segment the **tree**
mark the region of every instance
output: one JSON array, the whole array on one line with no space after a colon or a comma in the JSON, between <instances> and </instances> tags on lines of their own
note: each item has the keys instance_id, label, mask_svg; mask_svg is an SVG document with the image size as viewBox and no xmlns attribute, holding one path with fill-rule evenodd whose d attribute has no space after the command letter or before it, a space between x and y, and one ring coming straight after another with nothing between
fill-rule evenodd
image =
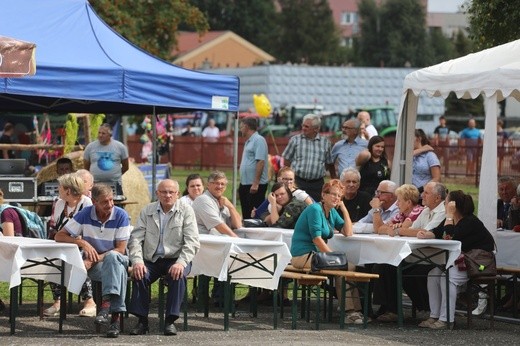
<instances>
[{"instance_id":1,"label":"tree","mask_svg":"<svg viewBox=\"0 0 520 346\"><path fill-rule=\"evenodd\" d=\"M503 0L472 0L470 3L466 2L463 7L469 15L469 36L475 45L476 50L480 50L492 47L512 41L520 38L520 27L518 24L520 21L520 8L517 1Z\"/></svg>"},{"instance_id":2,"label":"tree","mask_svg":"<svg viewBox=\"0 0 520 346\"><path fill-rule=\"evenodd\" d=\"M362 0L358 6L358 12L361 19L360 27L361 31L361 36L356 40L359 59L359 64L363 66L380 66L384 65L382 50L382 42L381 25L380 21L381 17L381 9L376 5L375 0Z\"/></svg>"},{"instance_id":3,"label":"tree","mask_svg":"<svg viewBox=\"0 0 520 346\"><path fill-rule=\"evenodd\" d=\"M281 10L278 19L278 25L279 29L276 42L275 55L280 61L298 63L319 64L324 65L341 63L345 62L335 60L341 56L339 42L339 34L332 17L332 13L327 0L278 0Z\"/></svg>"},{"instance_id":4,"label":"tree","mask_svg":"<svg viewBox=\"0 0 520 346\"><path fill-rule=\"evenodd\" d=\"M207 31L208 23L202 12L198 9L184 0L120 0L116 1L106 0L91 0L90 2L102 19L110 26L128 40L150 53L169 61L171 57L171 51L177 42L176 35L181 22L191 27L201 34Z\"/></svg>"},{"instance_id":5,"label":"tree","mask_svg":"<svg viewBox=\"0 0 520 346\"><path fill-rule=\"evenodd\" d=\"M192 0L190 3L204 13L209 23L210 30L230 30L257 46L270 53L273 51L273 43L274 39L277 34L276 11L273 1L267 0L230 0L226 1L216 0Z\"/></svg>"},{"instance_id":6,"label":"tree","mask_svg":"<svg viewBox=\"0 0 520 346\"><path fill-rule=\"evenodd\" d=\"M454 44L449 38L445 36L440 28L432 28L430 31L429 38L430 46L432 50L432 63L434 64L438 63L454 58L456 53Z\"/></svg>"}]
</instances>

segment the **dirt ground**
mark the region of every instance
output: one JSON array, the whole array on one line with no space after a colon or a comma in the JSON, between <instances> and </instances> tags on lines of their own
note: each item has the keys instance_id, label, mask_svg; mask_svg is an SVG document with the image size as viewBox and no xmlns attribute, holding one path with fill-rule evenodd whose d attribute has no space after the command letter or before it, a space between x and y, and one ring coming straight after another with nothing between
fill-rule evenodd
<instances>
[{"instance_id":1,"label":"dirt ground","mask_svg":"<svg viewBox=\"0 0 520 346\"><path fill-rule=\"evenodd\" d=\"M458 344L491 345L506 344L511 345L520 344L520 319L513 323L496 321L494 330L489 330L489 320L475 317L472 329L466 328L466 318L458 313L454 330L437 330L421 329L416 326L424 315L412 318L410 309L405 307L405 326L400 330L395 323L371 322L366 330L359 326L347 325L343 331L339 329L337 313L333 317L333 321L320 323L320 330L316 330L313 321L298 320L298 330L291 330L290 308L285 308L284 318L279 321L278 330L273 330L271 309L266 306L260 307L258 317L254 318L246 306L239 305L235 317L230 319L230 330L226 332L223 327L223 313L213 310L207 319L194 306L190 306L188 317L188 331L182 331L182 317L176 324L179 331L178 336L165 336L158 329L158 320L157 315L150 314L150 334L143 336L132 336L128 334L137 320L132 316L125 320L125 331L116 339L105 338L105 327L100 334L96 333L92 318L83 318L70 313L64 324L63 334L58 334L58 318L48 318L41 320L35 316L35 304L24 304L17 319L15 335L10 335L9 320L5 311L0 317L0 327L1 345L72 345L77 343L93 345L141 345L178 343L183 344L220 345L316 345L320 344L335 345L451 345Z\"/></svg>"}]
</instances>

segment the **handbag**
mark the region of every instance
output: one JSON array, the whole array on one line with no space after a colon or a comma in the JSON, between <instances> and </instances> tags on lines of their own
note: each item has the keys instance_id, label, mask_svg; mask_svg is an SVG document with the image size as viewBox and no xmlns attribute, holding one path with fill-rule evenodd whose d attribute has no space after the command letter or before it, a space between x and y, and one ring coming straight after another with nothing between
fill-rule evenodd
<instances>
[{"instance_id":1,"label":"handbag","mask_svg":"<svg viewBox=\"0 0 520 346\"><path fill-rule=\"evenodd\" d=\"M343 252L312 252L311 269L313 271L318 271L322 269L346 269L348 265L347 260L347 255Z\"/></svg>"},{"instance_id":2,"label":"handbag","mask_svg":"<svg viewBox=\"0 0 520 346\"><path fill-rule=\"evenodd\" d=\"M493 252L487 251L480 249L473 249L464 253L464 261L466 265L466 269L469 279L489 276L497 276L496 260L495 256Z\"/></svg>"}]
</instances>

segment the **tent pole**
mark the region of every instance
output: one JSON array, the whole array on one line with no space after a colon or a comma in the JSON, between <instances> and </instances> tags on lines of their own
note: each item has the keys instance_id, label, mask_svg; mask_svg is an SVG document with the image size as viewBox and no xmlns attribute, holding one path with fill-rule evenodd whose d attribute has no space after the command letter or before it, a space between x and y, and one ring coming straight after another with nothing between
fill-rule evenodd
<instances>
[{"instance_id":1,"label":"tent pole","mask_svg":"<svg viewBox=\"0 0 520 346\"><path fill-rule=\"evenodd\" d=\"M237 111L234 115L234 135L233 144L233 176L232 201L233 205L237 205L236 197L237 195L237 191L238 169L238 126L239 112Z\"/></svg>"},{"instance_id":2,"label":"tent pole","mask_svg":"<svg viewBox=\"0 0 520 346\"><path fill-rule=\"evenodd\" d=\"M155 201L156 197L153 191L155 191L156 183L156 166L158 157L157 144L157 126L156 109L154 105L153 107L152 124L152 144L153 148L152 153L153 153L152 158L152 192L151 201Z\"/></svg>"}]
</instances>

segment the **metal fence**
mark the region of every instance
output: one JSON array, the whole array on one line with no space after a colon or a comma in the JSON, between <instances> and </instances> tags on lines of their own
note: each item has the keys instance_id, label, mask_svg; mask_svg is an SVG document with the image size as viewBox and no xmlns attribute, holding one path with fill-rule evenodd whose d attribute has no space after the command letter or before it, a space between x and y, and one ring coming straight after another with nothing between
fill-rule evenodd
<instances>
[{"instance_id":1,"label":"metal fence","mask_svg":"<svg viewBox=\"0 0 520 346\"><path fill-rule=\"evenodd\" d=\"M208 139L200 137L176 137L171 144L169 153L161 157L161 163L169 162L175 167L197 170L216 169L231 169L233 165L233 140L230 136L217 139ZM460 139L455 141L434 143L433 147L441 163L442 177L466 177L478 185L482 151L482 141L468 142ZM499 175L508 175L520 177L520 151L514 146L498 146L497 151L498 158L497 162ZM282 138L267 138L270 155L281 155L290 138L284 137ZM137 163L141 162L140 157L141 144L138 137L129 137L128 142L130 156L135 158ZM390 160L393 156L395 143L394 138L385 138L386 150ZM238 146L239 164L241 159L245 138L239 138Z\"/></svg>"}]
</instances>

